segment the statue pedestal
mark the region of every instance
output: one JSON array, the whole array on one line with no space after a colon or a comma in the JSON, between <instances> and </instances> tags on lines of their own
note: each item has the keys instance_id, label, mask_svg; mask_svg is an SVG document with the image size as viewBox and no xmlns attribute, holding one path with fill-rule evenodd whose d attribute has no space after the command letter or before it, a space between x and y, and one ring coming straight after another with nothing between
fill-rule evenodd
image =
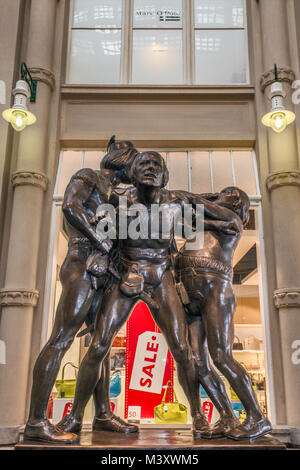
<instances>
[{"instance_id":1,"label":"statue pedestal","mask_svg":"<svg viewBox=\"0 0 300 470\"><path fill-rule=\"evenodd\" d=\"M234 441L226 438L211 440L198 439L193 437L191 430L177 429L140 429L140 433L129 434L127 435L102 431L93 432L84 430L81 434L80 443L72 445L41 443L30 441L20 442L15 446L16 450L58 450L62 449L79 450L117 451L121 450L136 451L142 450L157 451L163 451L163 452L175 450L186 451L219 450L285 450L286 446L281 442L269 435L263 437L252 441Z\"/></svg>"}]
</instances>

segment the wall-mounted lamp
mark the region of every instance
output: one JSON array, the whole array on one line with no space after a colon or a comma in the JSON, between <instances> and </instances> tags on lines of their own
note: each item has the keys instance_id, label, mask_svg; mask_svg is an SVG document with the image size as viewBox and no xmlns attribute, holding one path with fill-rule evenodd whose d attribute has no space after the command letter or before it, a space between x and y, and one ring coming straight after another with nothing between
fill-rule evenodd
<instances>
[{"instance_id":1,"label":"wall-mounted lamp","mask_svg":"<svg viewBox=\"0 0 300 470\"><path fill-rule=\"evenodd\" d=\"M286 94L283 90L282 85L278 78L277 67L275 63L275 81L271 85L271 93L269 97L271 99L272 105L271 111L263 116L262 121L263 124L268 127L271 127L275 132L280 133L285 129L287 125L291 124L295 119L295 114L291 111L285 109L283 103L283 98L285 98Z\"/></svg>"},{"instance_id":2,"label":"wall-mounted lamp","mask_svg":"<svg viewBox=\"0 0 300 470\"><path fill-rule=\"evenodd\" d=\"M36 122L36 118L34 114L27 110L27 98L31 97L30 98L30 102L35 102L36 94L37 80L33 80L29 71L25 63L23 61L21 64L21 80L18 80L15 88L12 92L14 96L14 104L12 108L3 111L2 115L5 120L11 123L12 127L17 131L21 131L28 125L34 124Z\"/></svg>"}]
</instances>

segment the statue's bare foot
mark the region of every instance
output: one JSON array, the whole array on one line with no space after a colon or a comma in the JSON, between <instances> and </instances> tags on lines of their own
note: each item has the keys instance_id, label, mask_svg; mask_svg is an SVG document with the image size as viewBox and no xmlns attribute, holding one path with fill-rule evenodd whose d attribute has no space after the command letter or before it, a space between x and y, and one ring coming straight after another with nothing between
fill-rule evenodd
<instances>
[{"instance_id":1,"label":"statue's bare foot","mask_svg":"<svg viewBox=\"0 0 300 470\"><path fill-rule=\"evenodd\" d=\"M271 424L268 419L262 418L259 420L255 420L252 418L248 419L248 417L244 422L234 429L225 432L226 437L235 440L256 439L265 435L271 432L272 428L271 429Z\"/></svg>"},{"instance_id":2,"label":"statue's bare foot","mask_svg":"<svg viewBox=\"0 0 300 470\"><path fill-rule=\"evenodd\" d=\"M31 441L36 441L68 444L73 444L79 441L78 435L58 429L52 424L48 420L44 420L34 424L27 423L25 427L24 434L24 441L30 440Z\"/></svg>"},{"instance_id":3,"label":"statue's bare foot","mask_svg":"<svg viewBox=\"0 0 300 470\"><path fill-rule=\"evenodd\" d=\"M134 433L139 431L138 426L131 424L126 422L116 415L112 414L113 415L105 415L102 417L95 417L93 423L93 428L92 426L93 431L107 431L123 433Z\"/></svg>"},{"instance_id":4,"label":"statue's bare foot","mask_svg":"<svg viewBox=\"0 0 300 470\"><path fill-rule=\"evenodd\" d=\"M210 428L208 432L203 432L201 437L203 437L209 439L213 439L223 437L225 437L225 432L227 432L237 427L241 424L238 419L233 416L223 416L212 426Z\"/></svg>"},{"instance_id":5,"label":"statue's bare foot","mask_svg":"<svg viewBox=\"0 0 300 470\"><path fill-rule=\"evenodd\" d=\"M193 418L193 433L194 437L200 437L200 438L204 437L204 434L208 434L210 431L210 427L208 422L204 414L197 413Z\"/></svg>"},{"instance_id":6,"label":"statue's bare foot","mask_svg":"<svg viewBox=\"0 0 300 470\"><path fill-rule=\"evenodd\" d=\"M71 432L76 434L80 433L82 426L82 422L81 420L77 420L72 414L67 414L56 426L56 428L61 431L66 432Z\"/></svg>"}]
</instances>

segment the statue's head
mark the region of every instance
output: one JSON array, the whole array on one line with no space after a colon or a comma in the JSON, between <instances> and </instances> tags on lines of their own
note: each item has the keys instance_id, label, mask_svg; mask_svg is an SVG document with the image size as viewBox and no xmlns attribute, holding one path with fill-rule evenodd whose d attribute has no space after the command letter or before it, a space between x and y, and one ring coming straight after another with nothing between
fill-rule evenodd
<instances>
[{"instance_id":1,"label":"statue's head","mask_svg":"<svg viewBox=\"0 0 300 470\"><path fill-rule=\"evenodd\" d=\"M219 194L218 201L217 199L218 204L228 208L234 211L241 219L244 227L247 223L249 218L249 214L250 202L248 195L242 190L236 187L232 186L231 187L227 187L222 190Z\"/></svg>"},{"instance_id":2,"label":"statue's head","mask_svg":"<svg viewBox=\"0 0 300 470\"><path fill-rule=\"evenodd\" d=\"M131 167L135 158L138 154L138 150L137 150L132 142L128 141L116 141L114 136L112 136L109 141L107 147L107 152L103 158L101 162L100 169L112 170L114 172L115 176L116 183L119 182L126 184L130 184L131 182L130 177Z\"/></svg>"},{"instance_id":3,"label":"statue's head","mask_svg":"<svg viewBox=\"0 0 300 470\"><path fill-rule=\"evenodd\" d=\"M169 177L169 173L164 159L158 152L152 151L146 151L137 155L135 159L131 168L131 178L132 184L136 185L137 183L142 184L147 186L162 187L166 186L168 182Z\"/></svg>"}]
</instances>

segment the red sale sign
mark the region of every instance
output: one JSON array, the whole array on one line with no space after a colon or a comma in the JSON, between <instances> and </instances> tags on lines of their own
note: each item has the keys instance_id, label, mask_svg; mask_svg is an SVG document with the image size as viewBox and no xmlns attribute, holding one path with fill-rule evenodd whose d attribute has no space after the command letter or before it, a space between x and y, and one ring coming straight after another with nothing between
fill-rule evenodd
<instances>
[{"instance_id":1,"label":"red sale sign","mask_svg":"<svg viewBox=\"0 0 300 470\"><path fill-rule=\"evenodd\" d=\"M140 302L133 311L130 318L127 323L126 344L127 348L126 353L125 399L125 418L134 419L150 419L154 417L154 407L160 404L167 382L171 380L173 388L173 360L164 337L156 325L145 303Z\"/></svg>"},{"instance_id":2,"label":"red sale sign","mask_svg":"<svg viewBox=\"0 0 300 470\"><path fill-rule=\"evenodd\" d=\"M208 423L211 423L213 411L213 406L212 402L208 401L205 401L202 407L205 415L208 421Z\"/></svg>"},{"instance_id":3,"label":"red sale sign","mask_svg":"<svg viewBox=\"0 0 300 470\"><path fill-rule=\"evenodd\" d=\"M63 413L62 418L63 418L71 412L73 406L73 402L70 402L66 403Z\"/></svg>"}]
</instances>

